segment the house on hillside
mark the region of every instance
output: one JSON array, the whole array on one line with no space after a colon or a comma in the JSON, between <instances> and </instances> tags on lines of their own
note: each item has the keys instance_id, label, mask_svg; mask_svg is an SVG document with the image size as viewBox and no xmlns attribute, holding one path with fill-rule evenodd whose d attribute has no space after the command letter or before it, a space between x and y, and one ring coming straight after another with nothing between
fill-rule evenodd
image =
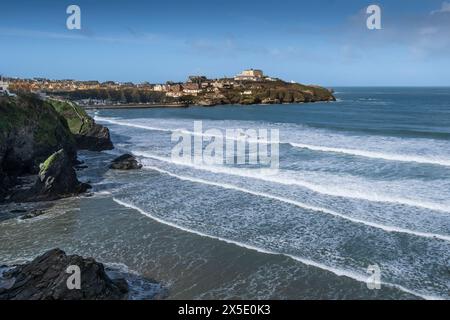
<instances>
[{"instance_id":1,"label":"house on hillside","mask_svg":"<svg viewBox=\"0 0 450 320\"><path fill-rule=\"evenodd\" d=\"M3 77L0 76L0 95L15 96L15 95L10 93L8 89L9 88L9 84L8 82L3 80Z\"/></svg>"},{"instance_id":2,"label":"house on hillside","mask_svg":"<svg viewBox=\"0 0 450 320\"><path fill-rule=\"evenodd\" d=\"M263 79L264 77L263 71L262 70L252 69L247 69L249 70L245 70L239 74L235 76L234 80L237 81L259 81Z\"/></svg>"}]
</instances>

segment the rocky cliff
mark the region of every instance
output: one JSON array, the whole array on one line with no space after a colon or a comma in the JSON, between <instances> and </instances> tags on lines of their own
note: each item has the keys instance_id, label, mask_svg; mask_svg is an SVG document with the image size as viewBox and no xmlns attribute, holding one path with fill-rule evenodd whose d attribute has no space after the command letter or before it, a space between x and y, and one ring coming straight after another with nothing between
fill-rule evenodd
<instances>
[{"instance_id":1,"label":"rocky cliff","mask_svg":"<svg viewBox=\"0 0 450 320\"><path fill-rule=\"evenodd\" d=\"M246 105L253 104L269 104L292 103L325 102L336 100L331 90L318 86L309 85L309 86L296 83L290 83L279 80L275 81L266 81L262 82L242 81L239 87L220 89L214 92L201 93L196 96L189 97L189 102L195 104L207 106L226 104L242 104Z\"/></svg>"},{"instance_id":2,"label":"rocky cliff","mask_svg":"<svg viewBox=\"0 0 450 320\"><path fill-rule=\"evenodd\" d=\"M58 113L66 119L71 132L74 136L76 143L78 149L82 149L94 151L109 150L113 148L108 128L102 126L96 123L85 111L85 110L74 103L69 101L64 101L49 99L48 101Z\"/></svg>"},{"instance_id":3,"label":"rocky cliff","mask_svg":"<svg viewBox=\"0 0 450 320\"><path fill-rule=\"evenodd\" d=\"M17 98L11 97L0 97L0 159L1 169L7 172L19 174L34 173L38 172L40 163L44 161L49 155L63 148L71 158L75 158L76 154L76 147L75 140L69 129L66 120L49 104L31 95L29 96L21 96Z\"/></svg>"},{"instance_id":4,"label":"rocky cliff","mask_svg":"<svg viewBox=\"0 0 450 320\"><path fill-rule=\"evenodd\" d=\"M76 160L76 149L103 150L112 148L108 129L95 123L82 109L72 103L52 100L44 101L32 94L15 97L0 97L0 202L4 200L14 185L18 184L17 176L33 174L39 174L40 164L57 151L62 150L66 160L61 163L69 168L60 168L62 172L68 173L72 165Z\"/></svg>"}]
</instances>

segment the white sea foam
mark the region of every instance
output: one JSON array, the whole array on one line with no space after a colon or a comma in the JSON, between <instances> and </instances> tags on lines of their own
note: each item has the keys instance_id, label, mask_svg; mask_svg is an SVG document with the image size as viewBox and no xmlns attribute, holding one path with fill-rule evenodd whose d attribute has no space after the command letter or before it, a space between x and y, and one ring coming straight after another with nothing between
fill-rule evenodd
<instances>
[{"instance_id":1,"label":"white sea foam","mask_svg":"<svg viewBox=\"0 0 450 320\"><path fill-rule=\"evenodd\" d=\"M101 191L97 191L93 192L93 197L98 198L102 198L110 196L113 193L110 191L103 190Z\"/></svg>"},{"instance_id":2,"label":"white sea foam","mask_svg":"<svg viewBox=\"0 0 450 320\"><path fill-rule=\"evenodd\" d=\"M450 160L440 159L434 159L426 157L407 155L393 154L363 150L330 147L296 143L291 142L290 144L294 147L306 149L315 151L328 152L339 153L358 156L376 159L381 159L390 161L411 162L415 162L423 164L429 164L445 166L450 166Z\"/></svg>"},{"instance_id":3,"label":"white sea foam","mask_svg":"<svg viewBox=\"0 0 450 320\"><path fill-rule=\"evenodd\" d=\"M417 201L409 199L397 197L391 197L386 195L372 194L365 192L357 192L353 190L346 190L341 187L338 188L325 185L316 184L296 178L289 178L285 176L275 175L264 175L255 170L250 169L234 168L222 166L197 165L190 162L175 161L167 157L163 157L138 150L133 150L132 153L136 155L153 159L176 165L188 166L196 169L214 173L225 174L249 178L285 185L294 185L306 188L315 192L322 194L339 197L356 199L374 202L392 203L397 204L417 207L449 213L450 207L436 203L432 203L423 201Z\"/></svg>"},{"instance_id":4,"label":"white sea foam","mask_svg":"<svg viewBox=\"0 0 450 320\"><path fill-rule=\"evenodd\" d=\"M153 127L146 125L142 125L135 123L117 120L114 119L101 117L95 116L94 119L96 121L100 121L107 122L113 124L124 126L132 127L142 129L156 131L162 131L171 132L175 130L162 128Z\"/></svg>"},{"instance_id":5,"label":"white sea foam","mask_svg":"<svg viewBox=\"0 0 450 320\"><path fill-rule=\"evenodd\" d=\"M172 222L164 220L151 214L135 205L123 201L116 198L112 198L115 202L125 207L133 209L146 216L162 224L170 226L174 228L200 236L218 240L244 248L262 253L269 254L286 256L306 265L315 267L332 273L338 276L344 276L355 280L359 282L367 282L369 278L367 275L357 272L326 265L325 264L301 257L296 256L272 251L229 239L204 233L193 229L178 225ZM399 285L386 282L381 282L382 285L396 288L406 293L408 293L424 299L435 300L441 300L442 298L437 296L433 296L417 292Z\"/></svg>"},{"instance_id":6,"label":"white sea foam","mask_svg":"<svg viewBox=\"0 0 450 320\"><path fill-rule=\"evenodd\" d=\"M144 167L176 178L181 180L210 185L219 187L221 188L234 190L279 201L293 205L304 209L328 214L356 223L361 224L383 230L389 232L395 232L408 234L421 237L439 239L446 241L450 241L450 236L416 231L392 226L383 225L381 224L354 218L329 209L313 206L294 200L262 192L255 191L229 184L214 182L202 179L178 175L158 167L145 165Z\"/></svg>"},{"instance_id":7,"label":"white sea foam","mask_svg":"<svg viewBox=\"0 0 450 320\"><path fill-rule=\"evenodd\" d=\"M430 155L426 156L419 156L411 154L391 153L384 151L377 151L347 148L343 147L331 147L327 146L295 142L290 140L282 141L280 143L286 143L292 146L292 147L306 149L319 152L344 154L349 155L363 157L373 159L377 159L389 161L409 162L445 166L450 166L450 159ZM208 137L209 135L205 133L200 134L189 130L177 128L170 128L151 126L147 124L141 124L133 122L95 116L95 120L102 121L122 126L125 126L154 131L173 132L177 131L191 135L199 135ZM261 140L257 140L258 143L270 143L270 141ZM239 140L244 138L237 137L233 140ZM237 124L242 125L242 122L237 122ZM184 121L184 125L189 124ZM175 125L178 122L174 122Z\"/></svg>"},{"instance_id":8,"label":"white sea foam","mask_svg":"<svg viewBox=\"0 0 450 320\"><path fill-rule=\"evenodd\" d=\"M136 123L124 121L115 120L107 118L97 117L94 119L97 120L119 125L154 131L173 132L180 132L189 135L193 136L212 137L216 136L205 133L201 133L188 130L180 128L176 128L171 129L151 126L138 124ZM269 144L274 142L266 140L260 139L249 139L245 134L242 136L225 136L225 139L231 140L235 140L239 141L239 140L256 143L265 144Z\"/></svg>"}]
</instances>

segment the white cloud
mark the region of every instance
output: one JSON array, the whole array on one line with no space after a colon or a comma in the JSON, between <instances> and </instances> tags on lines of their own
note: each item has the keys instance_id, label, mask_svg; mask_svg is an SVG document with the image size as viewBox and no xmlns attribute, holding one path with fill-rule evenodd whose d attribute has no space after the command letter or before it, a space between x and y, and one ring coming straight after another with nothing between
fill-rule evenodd
<instances>
[{"instance_id":1,"label":"white cloud","mask_svg":"<svg viewBox=\"0 0 450 320\"><path fill-rule=\"evenodd\" d=\"M448 13L450 13L450 2L444 1L446 2L443 2L440 9L439 10L435 10L431 12L431 14Z\"/></svg>"}]
</instances>

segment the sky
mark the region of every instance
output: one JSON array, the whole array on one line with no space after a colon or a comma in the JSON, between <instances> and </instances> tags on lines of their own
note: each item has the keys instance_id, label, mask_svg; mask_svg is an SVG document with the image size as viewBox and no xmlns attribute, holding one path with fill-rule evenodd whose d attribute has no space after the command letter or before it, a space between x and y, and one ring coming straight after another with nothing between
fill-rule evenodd
<instances>
[{"instance_id":1,"label":"sky","mask_svg":"<svg viewBox=\"0 0 450 320\"><path fill-rule=\"evenodd\" d=\"M204 75L210 78L232 76L247 68L262 69L266 74L289 81L330 86L450 86L450 0L394 0L382 1L346 0L205 0L138 1L66 0L50 1L2 0L0 8L0 74L13 77L42 77L54 79L105 80L160 83L168 81L183 81L190 75ZM81 30L69 30L66 25L67 16L66 9L73 3L81 8ZM366 25L368 5L380 5L382 30L369 30Z\"/></svg>"}]
</instances>

